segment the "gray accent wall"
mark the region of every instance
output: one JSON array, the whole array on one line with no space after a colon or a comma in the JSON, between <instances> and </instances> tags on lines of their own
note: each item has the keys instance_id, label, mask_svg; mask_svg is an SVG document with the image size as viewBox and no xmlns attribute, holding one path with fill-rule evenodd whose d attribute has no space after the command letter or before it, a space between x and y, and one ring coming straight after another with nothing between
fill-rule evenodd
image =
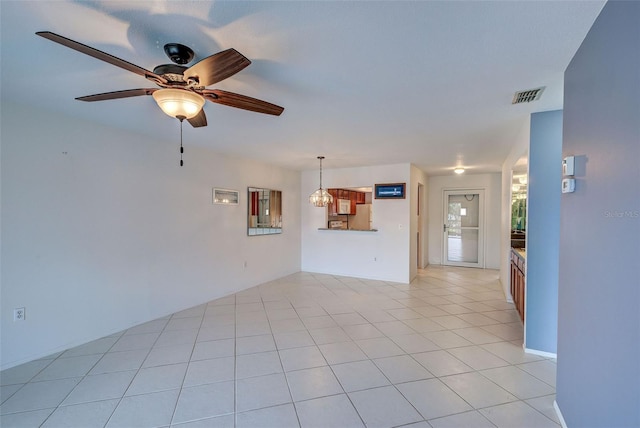
<instances>
[{"instance_id":1,"label":"gray accent wall","mask_svg":"<svg viewBox=\"0 0 640 428\"><path fill-rule=\"evenodd\" d=\"M558 265L562 163L562 110L532 113L529 155L527 224L526 271L525 347L529 350L555 354L557 343L558 280Z\"/></svg>"},{"instance_id":2,"label":"gray accent wall","mask_svg":"<svg viewBox=\"0 0 640 428\"><path fill-rule=\"evenodd\" d=\"M609 1L605 6L565 72L563 138L563 156L576 155L576 192L561 197L557 389L557 402L568 427L640 427L640 245L640 2Z\"/></svg>"}]
</instances>

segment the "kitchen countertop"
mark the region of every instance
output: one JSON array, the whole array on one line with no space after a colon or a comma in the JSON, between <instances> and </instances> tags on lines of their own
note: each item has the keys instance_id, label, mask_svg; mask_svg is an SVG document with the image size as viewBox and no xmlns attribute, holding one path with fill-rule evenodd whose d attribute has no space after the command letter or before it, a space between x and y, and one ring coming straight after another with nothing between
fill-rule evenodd
<instances>
[{"instance_id":1,"label":"kitchen countertop","mask_svg":"<svg viewBox=\"0 0 640 428\"><path fill-rule=\"evenodd\" d=\"M318 230L333 231L347 231L366 232L376 232L379 230L375 229L338 229L322 228L318 228Z\"/></svg>"},{"instance_id":2,"label":"kitchen countertop","mask_svg":"<svg viewBox=\"0 0 640 428\"><path fill-rule=\"evenodd\" d=\"M512 248L512 251L516 253L518 256L524 260L526 260L526 250L523 248Z\"/></svg>"}]
</instances>

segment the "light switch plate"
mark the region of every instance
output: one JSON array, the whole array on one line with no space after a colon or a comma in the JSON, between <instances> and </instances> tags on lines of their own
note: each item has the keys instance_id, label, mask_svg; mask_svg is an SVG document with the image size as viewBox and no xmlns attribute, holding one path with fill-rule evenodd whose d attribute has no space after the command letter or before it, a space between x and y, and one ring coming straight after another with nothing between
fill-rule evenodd
<instances>
[{"instance_id":1,"label":"light switch plate","mask_svg":"<svg viewBox=\"0 0 640 428\"><path fill-rule=\"evenodd\" d=\"M571 178L564 178L562 181L562 193L571 193L575 191L575 179Z\"/></svg>"},{"instance_id":2,"label":"light switch plate","mask_svg":"<svg viewBox=\"0 0 640 428\"><path fill-rule=\"evenodd\" d=\"M574 156L568 156L563 159L563 175L566 176L571 176L575 175L574 172L575 159Z\"/></svg>"}]
</instances>

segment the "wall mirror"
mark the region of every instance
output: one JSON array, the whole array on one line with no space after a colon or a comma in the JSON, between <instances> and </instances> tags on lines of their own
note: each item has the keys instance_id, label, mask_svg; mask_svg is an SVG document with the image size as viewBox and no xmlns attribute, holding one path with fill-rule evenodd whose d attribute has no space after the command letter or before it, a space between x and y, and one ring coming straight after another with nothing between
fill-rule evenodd
<instances>
[{"instance_id":1,"label":"wall mirror","mask_svg":"<svg viewBox=\"0 0 640 428\"><path fill-rule=\"evenodd\" d=\"M252 236L274 234L278 234L282 233L282 200L281 191L262 188L248 187L248 235Z\"/></svg>"},{"instance_id":2,"label":"wall mirror","mask_svg":"<svg viewBox=\"0 0 640 428\"><path fill-rule=\"evenodd\" d=\"M514 248L526 248L526 212L528 179L527 172L528 157L524 156L517 161L512 170L512 190L511 219L511 246Z\"/></svg>"}]
</instances>

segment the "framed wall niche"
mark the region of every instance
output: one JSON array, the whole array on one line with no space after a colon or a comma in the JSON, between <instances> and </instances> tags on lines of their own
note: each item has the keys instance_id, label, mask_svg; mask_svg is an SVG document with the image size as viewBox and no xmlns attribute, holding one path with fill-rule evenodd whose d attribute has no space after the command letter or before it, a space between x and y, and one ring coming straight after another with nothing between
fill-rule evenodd
<instances>
[{"instance_id":1,"label":"framed wall niche","mask_svg":"<svg viewBox=\"0 0 640 428\"><path fill-rule=\"evenodd\" d=\"M229 189L213 188L213 204L235 205L239 205L239 191L231 190Z\"/></svg>"}]
</instances>

